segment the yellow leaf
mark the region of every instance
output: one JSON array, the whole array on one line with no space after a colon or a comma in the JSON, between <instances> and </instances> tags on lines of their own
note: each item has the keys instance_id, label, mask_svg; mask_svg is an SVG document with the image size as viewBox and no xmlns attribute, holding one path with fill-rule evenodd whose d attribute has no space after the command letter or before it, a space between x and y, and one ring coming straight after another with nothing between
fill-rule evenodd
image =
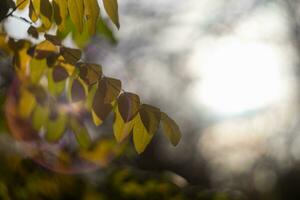
<instances>
[{"instance_id":1,"label":"yellow leaf","mask_svg":"<svg viewBox=\"0 0 300 200\"><path fill-rule=\"evenodd\" d=\"M8 42L8 38L6 34L0 33L0 49L6 53L8 55L12 54L13 53L11 48L9 47Z\"/></svg>"},{"instance_id":2,"label":"yellow leaf","mask_svg":"<svg viewBox=\"0 0 300 200\"><path fill-rule=\"evenodd\" d=\"M28 55L27 51L29 48L31 44L28 42L24 42L24 44L21 49L17 50L14 55L14 63L16 67L18 76L18 78L22 80L28 75L28 71L29 63L31 59L32 58Z\"/></svg>"},{"instance_id":3,"label":"yellow leaf","mask_svg":"<svg viewBox=\"0 0 300 200\"><path fill-rule=\"evenodd\" d=\"M21 118L28 118L32 112L36 103L34 95L27 90L22 88L20 91L20 99L18 105L18 112Z\"/></svg>"},{"instance_id":4,"label":"yellow leaf","mask_svg":"<svg viewBox=\"0 0 300 200\"><path fill-rule=\"evenodd\" d=\"M54 44L47 40L45 40L43 41L36 46L36 50L41 50L53 52L57 52L58 50L58 49Z\"/></svg>"},{"instance_id":5,"label":"yellow leaf","mask_svg":"<svg viewBox=\"0 0 300 200\"><path fill-rule=\"evenodd\" d=\"M31 2L32 4L36 15L39 16L40 14L40 10L41 0L32 0Z\"/></svg>"},{"instance_id":6,"label":"yellow leaf","mask_svg":"<svg viewBox=\"0 0 300 200\"><path fill-rule=\"evenodd\" d=\"M70 76L74 73L75 69L75 66L71 64L67 63L63 56L59 56L58 61L59 65L65 68L65 69L68 73Z\"/></svg>"},{"instance_id":7,"label":"yellow leaf","mask_svg":"<svg viewBox=\"0 0 300 200\"><path fill-rule=\"evenodd\" d=\"M115 115L115 120L113 125L113 129L114 135L117 141L118 142L120 143L121 142L129 135L132 130L134 123L134 119L126 123L123 120L120 113L118 108L116 108Z\"/></svg>"},{"instance_id":8,"label":"yellow leaf","mask_svg":"<svg viewBox=\"0 0 300 200\"><path fill-rule=\"evenodd\" d=\"M153 136L153 134L149 134L147 130L143 124L139 114L138 114L136 118L136 120L133 129L133 139L134 145L136 150L139 154L142 153L150 142Z\"/></svg>"},{"instance_id":9,"label":"yellow leaf","mask_svg":"<svg viewBox=\"0 0 300 200\"><path fill-rule=\"evenodd\" d=\"M50 29L52 24L52 15L53 11L51 3L50 4L49 0L39 0L41 1L40 4L40 15L41 13L40 17L44 27L46 30Z\"/></svg>"},{"instance_id":10,"label":"yellow leaf","mask_svg":"<svg viewBox=\"0 0 300 200\"><path fill-rule=\"evenodd\" d=\"M39 13L39 8L37 11L35 8L33 2L38 1L40 0L32 0L34 1L30 1L29 10L29 16L32 21L35 22L38 20L39 15L38 11Z\"/></svg>"},{"instance_id":11,"label":"yellow leaf","mask_svg":"<svg viewBox=\"0 0 300 200\"><path fill-rule=\"evenodd\" d=\"M102 124L103 122L96 114L94 111L95 110L90 111L92 112L92 118L95 125L98 126Z\"/></svg>"},{"instance_id":12,"label":"yellow leaf","mask_svg":"<svg viewBox=\"0 0 300 200\"><path fill-rule=\"evenodd\" d=\"M93 35L95 34L96 26L97 21L100 13L100 9L97 0L84 0L84 6L85 10L84 11L87 23L89 33L91 34L89 35Z\"/></svg>"},{"instance_id":13,"label":"yellow leaf","mask_svg":"<svg viewBox=\"0 0 300 200\"><path fill-rule=\"evenodd\" d=\"M114 140L108 139L100 139L95 145L94 144L92 149L84 150L86 149L81 150L80 153L80 157L88 161L103 167L108 165L112 160L113 159L121 154L124 150L125 145L121 145L117 144Z\"/></svg>"},{"instance_id":14,"label":"yellow leaf","mask_svg":"<svg viewBox=\"0 0 300 200\"><path fill-rule=\"evenodd\" d=\"M119 30L120 26L119 21L118 8L118 4L117 0L103 0L104 7L108 15L112 21L116 26Z\"/></svg>"},{"instance_id":15,"label":"yellow leaf","mask_svg":"<svg viewBox=\"0 0 300 200\"><path fill-rule=\"evenodd\" d=\"M181 138L181 133L179 128L175 121L172 119L166 114L162 112L161 114L162 126L165 134L169 139L174 146L176 146L179 142Z\"/></svg>"},{"instance_id":16,"label":"yellow leaf","mask_svg":"<svg viewBox=\"0 0 300 200\"><path fill-rule=\"evenodd\" d=\"M53 0L54 20L55 19L56 24L57 24L60 31L63 31L65 27L66 20L68 13L68 7L67 0Z\"/></svg>"},{"instance_id":17,"label":"yellow leaf","mask_svg":"<svg viewBox=\"0 0 300 200\"><path fill-rule=\"evenodd\" d=\"M70 16L73 22L77 29L80 33L83 31L83 23L84 11L84 7L83 0L68 0L68 8Z\"/></svg>"},{"instance_id":18,"label":"yellow leaf","mask_svg":"<svg viewBox=\"0 0 300 200\"><path fill-rule=\"evenodd\" d=\"M18 9L22 10L23 9L28 5L29 1L30 0L17 0L17 3Z\"/></svg>"}]
</instances>

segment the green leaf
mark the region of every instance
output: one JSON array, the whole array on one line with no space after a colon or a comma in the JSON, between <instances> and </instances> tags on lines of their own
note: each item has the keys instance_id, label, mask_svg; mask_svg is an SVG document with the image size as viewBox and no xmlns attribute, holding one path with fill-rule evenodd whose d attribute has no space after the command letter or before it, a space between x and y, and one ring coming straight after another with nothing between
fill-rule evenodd
<instances>
[{"instance_id":1,"label":"green leaf","mask_svg":"<svg viewBox=\"0 0 300 200\"><path fill-rule=\"evenodd\" d=\"M66 81L56 82L53 80L53 69L48 69L47 80L48 78L48 90L50 93L51 94L55 96L59 96L64 90L66 85Z\"/></svg>"},{"instance_id":2,"label":"green leaf","mask_svg":"<svg viewBox=\"0 0 300 200\"><path fill-rule=\"evenodd\" d=\"M149 134L146 129L142 122L140 115L138 114L136 118L136 120L133 129L133 140L136 151L140 154L142 153L150 142L153 136L153 134Z\"/></svg>"},{"instance_id":3,"label":"green leaf","mask_svg":"<svg viewBox=\"0 0 300 200\"><path fill-rule=\"evenodd\" d=\"M61 55L62 55L67 62L73 65L75 65L81 57L81 51L78 49L69 48L65 47L61 47L60 50Z\"/></svg>"},{"instance_id":4,"label":"green leaf","mask_svg":"<svg viewBox=\"0 0 300 200\"><path fill-rule=\"evenodd\" d=\"M34 83L38 83L45 72L45 71L47 68L47 64L45 59L38 59L32 58L30 62L30 74L31 82Z\"/></svg>"},{"instance_id":5,"label":"green leaf","mask_svg":"<svg viewBox=\"0 0 300 200\"><path fill-rule=\"evenodd\" d=\"M46 126L48 118L48 114L49 114L48 108L43 107L39 105L37 105L34 110L33 112L32 121L32 125L35 130L38 131L43 127Z\"/></svg>"},{"instance_id":6,"label":"green leaf","mask_svg":"<svg viewBox=\"0 0 300 200\"><path fill-rule=\"evenodd\" d=\"M140 101L139 97L135 94L127 92L125 92L121 94L118 99L118 105L119 111L125 123L130 121L135 117L138 112L140 105Z\"/></svg>"},{"instance_id":7,"label":"green leaf","mask_svg":"<svg viewBox=\"0 0 300 200\"><path fill-rule=\"evenodd\" d=\"M133 128L134 122L134 120L132 120L126 123L124 121L122 118L118 108L117 106L115 113L115 118L113 126L113 130L114 134L115 137L117 142L120 143L129 135Z\"/></svg>"},{"instance_id":8,"label":"green leaf","mask_svg":"<svg viewBox=\"0 0 300 200\"><path fill-rule=\"evenodd\" d=\"M84 11L86 19L86 21L89 33L91 34L89 35L93 35L95 34L96 26L97 21L100 13L100 9L97 0L84 0Z\"/></svg>"},{"instance_id":9,"label":"green leaf","mask_svg":"<svg viewBox=\"0 0 300 200\"><path fill-rule=\"evenodd\" d=\"M119 21L118 8L118 4L117 0L103 0L104 7L108 15L112 21L116 26L119 30L120 26Z\"/></svg>"},{"instance_id":10,"label":"green leaf","mask_svg":"<svg viewBox=\"0 0 300 200\"><path fill-rule=\"evenodd\" d=\"M107 25L101 18L100 16L97 24L97 33L100 34L112 42L113 44L117 43L117 41L112 31Z\"/></svg>"},{"instance_id":11,"label":"green leaf","mask_svg":"<svg viewBox=\"0 0 300 200\"><path fill-rule=\"evenodd\" d=\"M82 83L82 82L79 81L79 79L74 79L72 83L71 92L71 98L72 102L76 102L84 100L86 98L86 94L85 89Z\"/></svg>"},{"instance_id":12,"label":"green leaf","mask_svg":"<svg viewBox=\"0 0 300 200\"><path fill-rule=\"evenodd\" d=\"M56 113L54 117L51 117L51 113L49 119L46 126L46 130L45 139L50 142L57 142L63 135L65 131L66 127L67 119L68 119L66 114L62 113ZM56 112L58 111L53 111Z\"/></svg>"},{"instance_id":13,"label":"green leaf","mask_svg":"<svg viewBox=\"0 0 300 200\"><path fill-rule=\"evenodd\" d=\"M88 31L87 23L84 23L82 32L78 32L76 28L73 30L72 31L72 36L73 40L78 47L82 49L84 49L89 42L91 38L91 37Z\"/></svg>"},{"instance_id":14,"label":"green leaf","mask_svg":"<svg viewBox=\"0 0 300 200\"><path fill-rule=\"evenodd\" d=\"M52 17L53 9L51 3L50 4L49 0L40 0L40 17L44 27L46 30L50 29L52 24Z\"/></svg>"},{"instance_id":15,"label":"green leaf","mask_svg":"<svg viewBox=\"0 0 300 200\"><path fill-rule=\"evenodd\" d=\"M152 135L157 132L157 131L159 127L161 117L161 113L159 109L155 107L146 104L142 104L140 108L139 112L141 119L142 122L148 133Z\"/></svg>"},{"instance_id":16,"label":"green leaf","mask_svg":"<svg viewBox=\"0 0 300 200\"><path fill-rule=\"evenodd\" d=\"M77 29L80 33L83 31L83 23L84 11L84 7L83 0L68 0L68 8L70 16L73 22Z\"/></svg>"},{"instance_id":17,"label":"green leaf","mask_svg":"<svg viewBox=\"0 0 300 200\"><path fill-rule=\"evenodd\" d=\"M75 135L77 141L81 148L87 149L91 145L91 141L90 137L88 133L88 131L83 123L79 118L72 116L70 119L70 125L72 130Z\"/></svg>"},{"instance_id":18,"label":"green leaf","mask_svg":"<svg viewBox=\"0 0 300 200\"><path fill-rule=\"evenodd\" d=\"M67 16L65 22L65 23L60 25L57 31L57 36L62 39L63 39L68 36L69 33L73 31L74 31L78 32L77 31L74 24L73 23L70 17L71 16Z\"/></svg>"},{"instance_id":19,"label":"green leaf","mask_svg":"<svg viewBox=\"0 0 300 200\"><path fill-rule=\"evenodd\" d=\"M161 115L162 126L165 134L173 145L176 146L179 142L181 138L181 133L179 128L175 121L168 116L167 114L162 112Z\"/></svg>"}]
</instances>

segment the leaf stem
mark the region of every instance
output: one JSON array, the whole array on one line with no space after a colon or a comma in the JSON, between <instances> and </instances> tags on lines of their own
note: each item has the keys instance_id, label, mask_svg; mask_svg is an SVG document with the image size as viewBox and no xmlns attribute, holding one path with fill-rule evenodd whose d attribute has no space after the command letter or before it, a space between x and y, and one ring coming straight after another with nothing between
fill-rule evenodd
<instances>
[{"instance_id":1,"label":"leaf stem","mask_svg":"<svg viewBox=\"0 0 300 200\"><path fill-rule=\"evenodd\" d=\"M18 4L14 9L13 7L13 10L6 15L3 19L4 19L10 16L13 16L13 14L22 4L26 2L26 0L24 0Z\"/></svg>"}]
</instances>

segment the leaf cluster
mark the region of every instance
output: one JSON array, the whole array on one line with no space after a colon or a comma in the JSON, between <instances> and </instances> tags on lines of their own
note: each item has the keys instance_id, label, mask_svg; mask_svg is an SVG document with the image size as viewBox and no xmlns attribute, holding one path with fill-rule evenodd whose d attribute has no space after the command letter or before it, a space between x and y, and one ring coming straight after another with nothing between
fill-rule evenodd
<instances>
[{"instance_id":1,"label":"leaf cluster","mask_svg":"<svg viewBox=\"0 0 300 200\"><path fill-rule=\"evenodd\" d=\"M135 148L138 153L142 153L150 142L161 124L164 132L167 137L174 146L178 144L181 134L178 125L165 113L153 106L141 103L138 95L133 93L124 91L120 80L105 76L102 71L102 66L94 63L82 62L82 53L80 49L65 47L62 43L61 37L45 33L43 41L37 44L33 44L26 39L18 40L1 35L1 39L13 58L16 75L21 83L18 93L18 104L19 118L30 119L33 127L36 131L45 130L44 138L49 142L57 142L61 140L67 130L71 130L74 134L80 148L86 149L90 148L93 142L85 123L85 118L90 118L96 126L100 126L112 112L114 116L113 131L117 142L121 143L132 133ZM100 7L96 0L17 0L17 8L22 9L29 5L29 16L32 22L41 21L41 26L37 28L33 26L29 27L28 32L31 36L37 38L41 32L45 32L55 25L60 33L66 30L68 19L75 25L77 32L81 34L86 26L90 36L95 33L97 22L100 18ZM104 9L114 24L119 28L118 4L116 0L103 0Z\"/></svg>"},{"instance_id":2,"label":"leaf cluster","mask_svg":"<svg viewBox=\"0 0 300 200\"><path fill-rule=\"evenodd\" d=\"M86 63L81 61L81 50L63 46L61 40L57 37L53 35L45 34L45 41L33 46L27 41L20 40L20 41L9 40L10 46L15 56L14 58L16 69L20 71L19 79L24 79L24 83L20 90L20 99L19 104L20 116L24 118L32 118L33 127L38 131L42 128L46 129L45 139L50 142L56 142L60 140L67 129L71 129L74 134L81 148L89 148L92 142L87 129L83 121L84 116L83 111L77 108L83 107L85 111L90 113L90 117L96 126L101 125L107 118L110 113L114 113L114 119L113 129L116 140L121 144L132 132L135 148L138 153L142 153L157 131L160 123L166 135L173 145L177 145L181 136L179 128L175 122L166 114L159 109L153 106L141 103L138 95L133 93L122 90L120 80L110 77L105 76L102 72L102 66L92 63ZM66 92L68 101L66 104L61 104L59 101ZM29 74L26 66L29 66ZM44 83L45 79L46 76L47 84Z\"/></svg>"}]
</instances>

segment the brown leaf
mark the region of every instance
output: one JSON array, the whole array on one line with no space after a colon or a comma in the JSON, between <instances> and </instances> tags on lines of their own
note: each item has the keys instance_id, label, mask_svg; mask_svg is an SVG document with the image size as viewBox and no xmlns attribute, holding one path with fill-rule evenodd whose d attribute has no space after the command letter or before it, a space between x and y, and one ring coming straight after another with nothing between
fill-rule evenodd
<instances>
[{"instance_id":1,"label":"brown leaf","mask_svg":"<svg viewBox=\"0 0 300 200\"><path fill-rule=\"evenodd\" d=\"M143 124L149 134L153 135L158 129L161 117L161 114L160 109L157 108L150 105L144 104L142 104L139 111L140 116Z\"/></svg>"},{"instance_id":2,"label":"brown leaf","mask_svg":"<svg viewBox=\"0 0 300 200\"><path fill-rule=\"evenodd\" d=\"M60 50L61 55L63 56L68 63L75 65L81 57L81 51L78 49L69 48L65 47L61 47Z\"/></svg>"},{"instance_id":3,"label":"brown leaf","mask_svg":"<svg viewBox=\"0 0 300 200\"><path fill-rule=\"evenodd\" d=\"M181 138L181 132L178 126L174 120L170 118L167 114L162 112L161 114L162 126L165 134L174 146L176 146L179 142Z\"/></svg>"},{"instance_id":4,"label":"brown leaf","mask_svg":"<svg viewBox=\"0 0 300 200\"><path fill-rule=\"evenodd\" d=\"M46 57L48 67L53 67L53 66L56 62L59 56L60 55L56 53L52 53L48 55L47 58Z\"/></svg>"},{"instance_id":5,"label":"brown leaf","mask_svg":"<svg viewBox=\"0 0 300 200\"><path fill-rule=\"evenodd\" d=\"M92 107L96 115L103 121L104 121L112 110L112 105L110 104L106 104L100 101L97 102L97 101L96 97Z\"/></svg>"},{"instance_id":6,"label":"brown leaf","mask_svg":"<svg viewBox=\"0 0 300 200\"><path fill-rule=\"evenodd\" d=\"M53 44L59 46L61 45L61 39L54 35L51 35L46 33L44 36L45 38L46 39L52 43Z\"/></svg>"},{"instance_id":7,"label":"brown leaf","mask_svg":"<svg viewBox=\"0 0 300 200\"><path fill-rule=\"evenodd\" d=\"M68 76L68 74L64 67L63 67L59 65L58 65L54 67L52 73L53 79L55 82L59 82L65 80Z\"/></svg>"},{"instance_id":8,"label":"brown leaf","mask_svg":"<svg viewBox=\"0 0 300 200\"><path fill-rule=\"evenodd\" d=\"M29 91L35 96L37 103L41 105L42 106L46 105L46 104L48 97L47 93L43 87L39 85L30 85L28 88Z\"/></svg>"},{"instance_id":9,"label":"brown leaf","mask_svg":"<svg viewBox=\"0 0 300 200\"><path fill-rule=\"evenodd\" d=\"M34 26L30 26L27 31L28 34L37 39L38 39L39 35L38 31L37 30Z\"/></svg>"},{"instance_id":10,"label":"brown leaf","mask_svg":"<svg viewBox=\"0 0 300 200\"><path fill-rule=\"evenodd\" d=\"M52 21L52 12L53 14L52 4L48 1L50 0L41 0L40 3L40 8L41 20L44 26L47 30L51 27Z\"/></svg>"},{"instance_id":11,"label":"brown leaf","mask_svg":"<svg viewBox=\"0 0 300 200\"><path fill-rule=\"evenodd\" d=\"M140 100L138 96L135 94L127 92L123 93L122 93L118 99L118 105L119 111L125 123L131 121L135 116L138 112L140 104Z\"/></svg>"},{"instance_id":12,"label":"brown leaf","mask_svg":"<svg viewBox=\"0 0 300 200\"><path fill-rule=\"evenodd\" d=\"M83 80L89 85L95 84L101 77L102 75L102 67L100 65L94 64L84 63L80 63L79 66L79 75L82 80Z\"/></svg>"},{"instance_id":13,"label":"brown leaf","mask_svg":"<svg viewBox=\"0 0 300 200\"><path fill-rule=\"evenodd\" d=\"M85 99L86 95L85 92L84 87L81 82L77 79L75 79L72 84L71 91L71 98L73 102L81 101Z\"/></svg>"},{"instance_id":14,"label":"brown leaf","mask_svg":"<svg viewBox=\"0 0 300 200\"><path fill-rule=\"evenodd\" d=\"M120 26L119 21L118 8L118 4L117 0L103 0L104 7L108 15L112 21L116 26L119 30Z\"/></svg>"},{"instance_id":15,"label":"brown leaf","mask_svg":"<svg viewBox=\"0 0 300 200\"><path fill-rule=\"evenodd\" d=\"M115 100L120 93L121 89L121 81L117 79L107 77L103 77L99 83L98 88L99 93L101 93L103 97L104 101L104 103L110 103Z\"/></svg>"}]
</instances>

